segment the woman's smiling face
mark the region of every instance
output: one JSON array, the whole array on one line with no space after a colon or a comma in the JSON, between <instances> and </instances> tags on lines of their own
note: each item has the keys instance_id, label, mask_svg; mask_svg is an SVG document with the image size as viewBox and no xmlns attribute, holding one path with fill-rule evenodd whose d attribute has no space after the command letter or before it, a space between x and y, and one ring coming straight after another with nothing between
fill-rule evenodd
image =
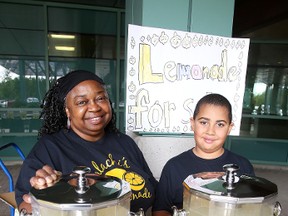
<instances>
[{"instance_id":1,"label":"woman's smiling face","mask_svg":"<svg viewBox=\"0 0 288 216\"><path fill-rule=\"evenodd\" d=\"M210 104L202 104L199 111L194 121L193 117L190 119L191 123L192 130L194 131L194 137L196 145L193 151L197 156L208 159L216 158L222 155L224 151L223 146L225 142L226 138L229 134L233 126L233 123L229 123L228 111L226 107Z\"/></svg>"},{"instance_id":2,"label":"woman's smiling face","mask_svg":"<svg viewBox=\"0 0 288 216\"><path fill-rule=\"evenodd\" d=\"M77 85L67 94L66 99L66 112L67 116L70 120L71 125L71 129L81 137L88 141L96 141L102 138L105 133L104 129L112 118L112 111L109 100L108 95L104 87L99 83L93 80L87 80L82 82Z\"/></svg>"}]
</instances>

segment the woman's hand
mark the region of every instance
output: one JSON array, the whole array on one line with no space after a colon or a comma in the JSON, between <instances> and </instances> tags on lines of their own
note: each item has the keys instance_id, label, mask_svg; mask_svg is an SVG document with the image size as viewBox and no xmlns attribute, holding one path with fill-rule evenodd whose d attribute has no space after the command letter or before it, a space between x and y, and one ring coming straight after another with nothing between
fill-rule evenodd
<instances>
[{"instance_id":1,"label":"woman's hand","mask_svg":"<svg viewBox=\"0 0 288 216\"><path fill-rule=\"evenodd\" d=\"M26 213L30 214L32 213L31 200L30 196L27 194L25 195L23 197L24 201L18 206L19 213L20 212L24 210L22 209L24 209ZM28 202L25 201L25 199L27 200ZM25 196L25 198L24 197Z\"/></svg>"},{"instance_id":2,"label":"woman's hand","mask_svg":"<svg viewBox=\"0 0 288 216\"><path fill-rule=\"evenodd\" d=\"M59 181L62 175L62 173L58 171L54 170L50 166L46 165L40 169L36 171L36 175L30 179L30 182L31 186L37 189L43 189L52 186L57 182ZM24 201L18 206L19 211L21 211L21 209L26 209L27 213L31 213L32 212L31 203L31 198L29 194L25 194L23 195L23 199Z\"/></svg>"},{"instance_id":3,"label":"woman's hand","mask_svg":"<svg viewBox=\"0 0 288 216\"><path fill-rule=\"evenodd\" d=\"M53 168L47 165L45 165L40 169L36 171L36 175L30 179L30 182L31 186L37 189L43 189L52 186L59 181L62 175L62 173L53 169Z\"/></svg>"}]
</instances>

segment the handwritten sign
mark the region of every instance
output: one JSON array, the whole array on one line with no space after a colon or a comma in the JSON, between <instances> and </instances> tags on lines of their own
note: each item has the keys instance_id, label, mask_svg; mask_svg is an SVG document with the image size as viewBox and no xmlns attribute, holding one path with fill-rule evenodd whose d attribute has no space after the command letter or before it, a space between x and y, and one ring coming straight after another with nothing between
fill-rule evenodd
<instances>
[{"instance_id":1,"label":"handwritten sign","mask_svg":"<svg viewBox=\"0 0 288 216\"><path fill-rule=\"evenodd\" d=\"M135 132L160 133L192 133L189 119L193 114L197 101L205 95L211 93L219 93L223 95L230 101L233 111L233 121L235 125L230 135L239 135L243 101L249 44L249 39L224 37L180 31L139 26L129 25L128 31L127 52L127 58L126 101L127 105L126 118L126 130Z\"/></svg>"}]
</instances>

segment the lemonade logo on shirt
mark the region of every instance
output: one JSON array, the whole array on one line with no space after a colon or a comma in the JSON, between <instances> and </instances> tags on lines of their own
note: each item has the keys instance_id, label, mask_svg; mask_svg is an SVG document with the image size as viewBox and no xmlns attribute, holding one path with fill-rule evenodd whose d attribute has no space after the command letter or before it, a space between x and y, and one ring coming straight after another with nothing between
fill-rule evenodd
<instances>
[{"instance_id":1,"label":"lemonade logo on shirt","mask_svg":"<svg viewBox=\"0 0 288 216\"><path fill-rule=\"evenodd\" d=\"M99 164L94 161L92 161L92 165L96 171L95 172L96 174L109 176L118 178L122 180L124 180L130 184L130 189L131 187L132 193L131 200L133 200L141 198L148 199L152 197L152 195L147 188L143 188L145 187L145 179L140 175L132 171L127 171L130 167L128 164L128 160L124 157L123 157L119 160L115 160L112 155L113 154L109 154L107 159L106 159L104 163ZM106 172L106 170L107 170L114 166L118 166L116 168L112 168L112 169Z\"/></svg>"},{"instance_id":2,"label":"lemonade logo on shirt","mask_svg":"<svg viewBox=\"0 0 288 216\"><path fill-rule=\"evenodd\" d=\"M145 185L145 181L142 176L141 176L134 172L127 171L123 169L119 168L114 168L106 173L105 175L120 178L118 179L124 180L129 183L132 190L137 191L142 190Z\"/></svg>"},{"instance_id":3,"label":"lemonade logo on shirt","mask_svg":"<svg viewBox=\"0 0 288 216\"><path fill-rule=\"evenodd\" d=\"M106 159L104 163L101 163L99 164L94 161L91 162L95 170L95 174L102 175L106 172L105 171L112 167L116 166L116 165L120 167L126 168L130 168L130 167L126 158L124 157L118 160L115 160L112 155L113 154L108 154L108 158Z\"/></svg>"}]
</instances>

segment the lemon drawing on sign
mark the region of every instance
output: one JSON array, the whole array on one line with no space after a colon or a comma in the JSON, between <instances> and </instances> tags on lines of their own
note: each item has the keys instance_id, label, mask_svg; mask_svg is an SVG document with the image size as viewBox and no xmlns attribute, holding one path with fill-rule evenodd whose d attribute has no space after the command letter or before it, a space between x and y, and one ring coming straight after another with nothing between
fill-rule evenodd
<instances>
[{"instance_id":1,"label":"lemon drawing on sign","mask_svg":"<svg viewBox=\"0 0 288 216\"><path fill-rule=\"evenodd\" d=\"M137 173L131 172L126 172L123 177L125 178L123 179L129 183L132 190L137 191L141 190L144 186L145 184L145 180L141 177L143 176L138 175Z\"/></svg>"},{"instance_id":2,"label":"lemon drawing on sign","mask_svg":"<svg viewBox=\"0 0 288 216\"><path fill-rule=\"evenodd\" d=\"M126 172L126 170L119 168L115 168L111 170L105 173L107 174L104 175L109 176L110 176L118 178L122 180L123 180L123 176Z\"/></svg>"}]
</instances>

